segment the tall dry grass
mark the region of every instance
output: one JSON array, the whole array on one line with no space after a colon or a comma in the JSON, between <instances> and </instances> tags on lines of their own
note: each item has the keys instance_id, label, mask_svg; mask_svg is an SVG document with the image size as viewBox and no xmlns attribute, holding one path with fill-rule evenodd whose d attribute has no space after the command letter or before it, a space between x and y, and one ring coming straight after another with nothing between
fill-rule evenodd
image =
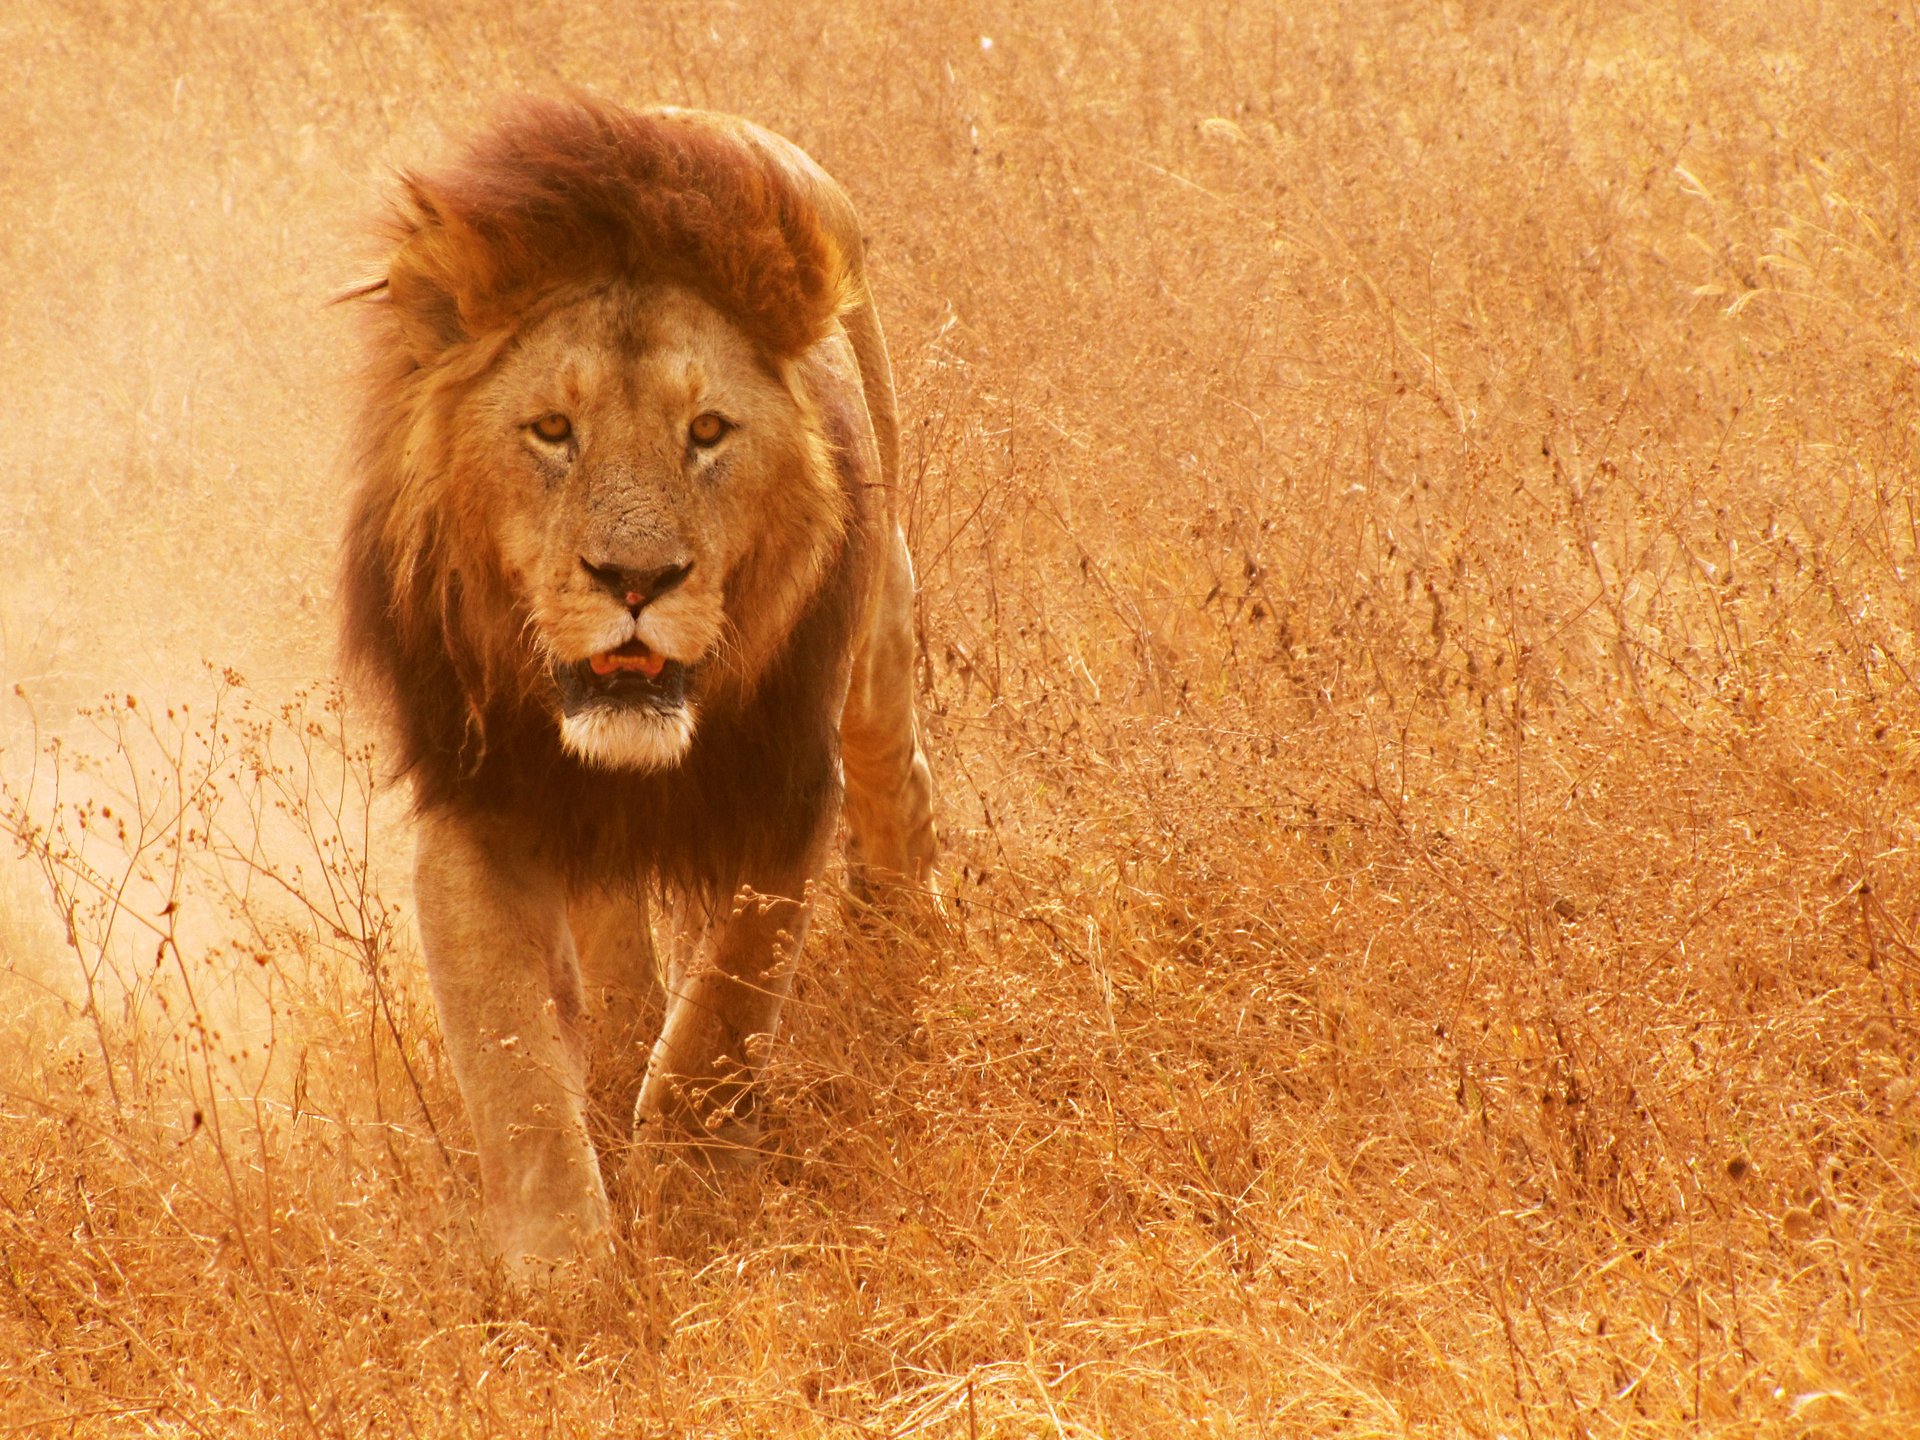
<instances>
[{"instance_id":1,"label":"tall dry grass","mask_svg":"<svg viewBox=\"0 0 1920 1440\"><path fill-rule=\"evenodd\" d=\"M6 822L20 852L0 912L0 1434L1885 1435L1920 1426L1920 1119L1916 433L1920 34L1911 5L1592 5L661 5L618 18L553 4L162 9L26 0L2 14L0 373L10 382L0 639L9 683ZM599 1301L532 1317L477 1260L474 1164L410 947L398 805L371 797L370 735L323 687L338 468L351 336L321 300L368 261L364 224L392 164L426 158L507 90L567 85L747 112L806 143L862 204L902 385L930 717L957 925L932 945L824 919L767 1077L775 1160L718 1186L665 1166L625 1197L620 1276Z\"/></svg>"}]
</instances>

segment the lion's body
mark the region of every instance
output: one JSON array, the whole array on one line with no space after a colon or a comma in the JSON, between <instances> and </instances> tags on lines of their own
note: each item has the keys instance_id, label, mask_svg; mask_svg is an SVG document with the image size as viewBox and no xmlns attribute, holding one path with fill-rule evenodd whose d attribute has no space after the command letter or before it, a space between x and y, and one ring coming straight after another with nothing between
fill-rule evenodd
<instances>
[{"instance_id":1,"label":"lion's body","mask_svg":"<svg viewBox=\"0 0 1920 1440\"><path fill-rule=\"evenodd\" d=\"M911 573L894 510L898 447L890 369L863 275L856 217L841 190L791 144L738 120L673 110L638 114L577 102L522 105L441 176L410 178L377 317L344 572L346 651L387 705L421 818L417 887L427 962L456 1074L474 1122L493 1241L510 1262L544 1264L605 1243L607 1205L587 1127L589 1090L637 1119L711 1141L740 1140L758 1050L776 1021L841 802L864 875L921 889L931 883L931 785L911 710ZM632 1057L653 979L646 895L656 884L677 894L689 942L666 976L664 1023L641 1078Z\"/></svg>"}]
</instances>

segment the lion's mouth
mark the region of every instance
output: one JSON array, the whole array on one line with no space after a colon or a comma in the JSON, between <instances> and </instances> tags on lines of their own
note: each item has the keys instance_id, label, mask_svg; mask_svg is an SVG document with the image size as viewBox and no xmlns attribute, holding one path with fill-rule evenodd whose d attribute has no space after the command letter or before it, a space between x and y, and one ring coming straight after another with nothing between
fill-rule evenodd
<instances>
[{"instance_id":1,"label":"lion's mouth","mask_svg":"<svg viewBox=\"0 0 1920 1440\"><path fill-rule=\"evenodd\" d=\"M625 643L616 649L591 656L587 663L595 677L602 679L621 673L638 673L650 680L657 680L669 662L636 638Z\"/></svg>"},{"instance_id":2,"label":"lion's mouth","mask_svg":"<svg viewBox=\"0 0 1920 1440\"><path fill-rule=\"evenodd\" d=\"M565 715L572 715L596 706L624 707L637 705L665 711L679 708L685 703L691 667L660 654L635 638L612 650L598 653L580 661L555 666L554 673Z\"/></svg>"}]
</instances>

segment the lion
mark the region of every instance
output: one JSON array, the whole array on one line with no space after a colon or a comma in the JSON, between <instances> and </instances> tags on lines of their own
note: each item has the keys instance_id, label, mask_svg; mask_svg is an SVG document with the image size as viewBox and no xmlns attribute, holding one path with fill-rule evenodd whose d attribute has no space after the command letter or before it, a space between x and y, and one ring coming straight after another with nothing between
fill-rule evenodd
<instances>
[{"instance_id":1,"label":"lion","mask_svg":"<svg viewBox=\"0 0 1920 1440\"><path fill-rule=\"evenodd\" d=\"M846 193L797 146L740 118L570 99L520 101L441 170L402 175L383 276L364 285L371 336L343 558L344 656L385 711L415 806L417 915L434 1001L477 1145L487 1240L515 1273L536 1273L608 1251L610 1208L594 1139L662 1136L722 1159L756 1143L753 1083L793 977L816 882L843 817L857 894L934 897L933 785L913 706L913 572L896 511L898 431L889 358L864 271L860 224ZM666 894L678 943L657 975L648 896Z\"/></svg>"}]
</instances>

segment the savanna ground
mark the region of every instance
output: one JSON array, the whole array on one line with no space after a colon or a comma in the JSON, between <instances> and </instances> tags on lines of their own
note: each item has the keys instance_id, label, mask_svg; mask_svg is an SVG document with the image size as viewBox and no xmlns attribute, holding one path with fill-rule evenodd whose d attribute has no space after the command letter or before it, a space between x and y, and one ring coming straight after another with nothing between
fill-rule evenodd
<instances>
[{"instance_id":1,"label":"savanna ground","mask_svg":"<svg viewBox=\"0 0 1920 1440\"><path fill-rule=\"evenodd\" d=\"M1042 4L496 5L126 4L15 0L0 15L0 360L7 863L0 889L0 1435L1883 1435L1920 1430L1920 730L1916 388L1920 383L1920 30L1901 4ZM534 1319L477 1257L474 1165L409 933L402 801L370 787L372 732L326 686L353 318L323 302L373 258L366 225L395 165L429 160L509 91L569 87L743 111L808 145L862 205L901 382L930 729L942 793L952 931L924 942L824 917L768 1076L772 1161L718 1185L643 1159L625 1196L620 1272L600 1304Z\"/></svg>"}]
</instances>

